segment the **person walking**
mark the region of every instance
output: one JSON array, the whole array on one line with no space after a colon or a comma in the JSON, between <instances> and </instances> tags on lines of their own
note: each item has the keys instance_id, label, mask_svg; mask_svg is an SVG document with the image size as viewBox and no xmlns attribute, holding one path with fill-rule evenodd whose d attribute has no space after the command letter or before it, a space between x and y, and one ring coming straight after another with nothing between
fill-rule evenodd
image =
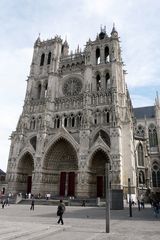
<instances>
[{"instance_id":1,"label":"person walking","mask_svg":"<svg viewBox=\"0 0 160 240\"><path fill-rule=\"evenodd\" d=\"M59 204L58 205L57 212L57 216L59 216L59 218L57 222L59 225L60 221L62 225L64 224L63 219L63 214L65 210L65 203L64 205L63 200L60 200Z\"/></svg>"},{"instance_id":2,"label":"person walking","mask_svg":"<svg viewBox=\"0 0 160 240\"><path fill-rule=\"evenodd\" d=\"M30 210L33 210L34 212L34 207L35 201L34 197L32 197Z\"/></svg>"},{"instance_id":3,"label":"person walking","mask_svg":"<svg viewBox=\"0 0 160 240\"><path fill-rule=\"evenodd\" d=\"M2 203L2 209L4 209L5 204L5 200L3 199L1 203Z\"/></svg>"},{"instance_id":4,"label":"person walking","mask_svg":"<svg viewBox=\"0 0 160 240\"><path fill-rule=\"evenodd\" d=\"M157 218L159 214L159 201L158 200L154 200L153 203L153 209L155 217Z\"/></svg>"}]
</instances>

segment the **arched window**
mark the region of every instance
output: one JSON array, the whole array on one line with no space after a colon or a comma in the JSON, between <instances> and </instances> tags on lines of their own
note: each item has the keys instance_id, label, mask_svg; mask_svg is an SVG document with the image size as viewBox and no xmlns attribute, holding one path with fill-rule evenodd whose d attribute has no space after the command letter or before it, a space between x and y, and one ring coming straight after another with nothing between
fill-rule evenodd
<instances>
[{"instance_id":1,"label":"arched window","mask_svg":"<svg viewBox=\"0 0 160 240\"><path fill-rule=\"evenodd\" d=\"M47 93L48 84L46 82L45 86L45 90L44 95L46 99Z\"/></svg>"},{"instance_id":2,"label":"arched window","mask_svg":"<svg viewBox=\"0 0 160 240\"><path fill-rule=\"evenodd\" d=\"M76 126L78 127L82 126L81 125L82 116L80 112L76 118Z\"/></svg>"},{"instance_id":3,"label":"arched window","mask_svg":"<svg viewBox=\"0 0 160 240\"><path fill-rule=\"evenodd\" d=\"M38 129L41 129L42 127L42 117L40 115L37 120L37 125Z\"/></svg>"},{"instance_id":4,"label":"arched window","mask_svg":"<svg viewBox=\"0 0 160 240\"><path fill-rule=\"evenodd\" d=\"M101 90L101 79L99 74L97 74L96 79L96 85L97 91Z\"/></svg>"},{"instance_id":5,"label":"arched window","mask_svg":"<svg viewBox=\"0 0 160 240\"><path fill-rule=\"evenodd\" d=\"M153 147L157 147L158 145L158 141L156 127L154 124L150 124L148 131L149 133L149 139L150 147L152 148Z\"/></svg>"},{"instance_id":6,"label":"arched window","mask_svg":"<svg viewBox=\"0 0 160 240\"><path fill-rule=\"evenodd\" d=\"M96 64L100 64L100 49L98 47L96 50Z\"/></svg>"},{"instance_id":7,"label":"arched window","mask_svg":"<svg viewBox=\"0 0 160 240\"><path fill-rule=\"evenodd\" d=\"M51 62L51 52L49 52L48 57L47 64L50 64Z\"/></svg>"},{"instance_id":8,"label":"arched window","mask_svg":"<svg viewBox=\"0 0 160 240\"><path fill-rule=\"evenodd\" d=\"M97 125L101 123L101 112L99 110L98 108L94 114L94 124Z\"/></svg>"},{"instance_id":9,"label":"arched window","mask_svg":"<svg viewBox=\"0 0 160 240\"><path fill-rule=\"evenodd\" d=\"M60 117L58 116L57 115L54 121L54 128L59 128L60 126Z\"/></svg>"},{"instance_id":10,"label":"arched window","mask_svg":"<svg viewBox=\"0 0 160 240\"><path fill-rule=\"evenodd\" d=\"M139 137L144 137L145 132L144 128L140 123L136 129L136 135L141 136Z\"/></svg>"},{"instance_id":11,"label":"arched window","mask_svg":"<svg viewBox=\"0 0 160 240\"><path fill-rule=\"evenodd\" d=\"M110 77L109 73L106 73L105 79L106 83L106 90L107 90L110 84Z\"/></svg>"},{"instance_id":12,"label":"arched window","mask_svg":"<svg viewBox=\"0 0 160 240\"><path fill-rule=\"evenodd\" d=\"M30 129L33 130L34 130L36 126L35 117L32 117L30 124Z\"/></svg>"},{"instance_id":13,"label":"arched window","mask_svg":"<svg viewBox=\"0 0 160 240\"><path fill-rule=\"evenodd\" d=\"M41 91L42 87L40 83L38 86L38 91L37 98L40 99L41 97Z\"/></svg>"},{"instance_id":14,"label":"arched window","mask_svg":"<svg viewBox=\"0 0 160 240\"><path fill-rule=\"evenodd\" d=\"M105 109L103 115L103 123L106 124L110 122L110 117L109 113L107 109Z\"/></svg>"},{"instance_id":15,"label":"arched window","mask_svg":"<svg viewBox=\"0 0 160 240\"><path fill-rule=\"evenodd\" d=\"M144 172L142 171L140 171L139 174L139 184L144 184L145 182Z\"/></svg>"},{"instance_id":16,"label":"arched window","mask_svg":"<svg viewBox=\"0 0 160 240\"><path fill-rule=\"evenodd\" d=\"M45 55L44 53L41 55L40 66L43 66L44 65Z\"/></svg>"},{"instance_id":17,"label":"arched window","mask_svg":"<svg viewBox=\"0 0 160 240\"><path fill-rule=\"evenodd\" d=\"M75 119L76 118L72 117L72 127L76 126L75 125Z\"/></svg>"},{"instance_id":18,"label":"arched window","mask_svg":"<svg viewBox=\"0 0 160 240\"><path fill-rule=\"evenodd\" d=\"M153 187L160 187L160 168L157 162L156 161L153 163L152 170L152 183Z\"/></svg>"},{"instance_id":19,"label":"arched window","mask_svg":"<svg viewBox=\"0 0 160 240\"><path fill-rule=\"evenodd\" d=\"M109 56L109 49L107 45L105 48L104 56L105 56L104 62L106 63L110 61Z\"/></svg>"},{"instance_id":20,"label":"arched window","mask_svg":"<svg viewBox=\"0 0 160 240\"><path fill-rule=\"evenodd\" d=\"M65 115L64 120L64 127L67 127L67 117Z\"/></svg>"},{"instance_id":21,"label":"arched window","mask_svg":"<svg viewBox=\"0 0 160 240\"><path fill-rule=\"evenodd\" d=\"M75 119L73 114L71 114L69 118L69 127L74 127L75 125Z\"/></svg>"},{"instance_id":22,"label":"arched window","mask_svg":"<svg viewBox=\"0 0 160 240\"><path fill-rule=\"evenodd\" d=\"M35 151L36 151L37 137L38 136L35 136L31 138L30 141L31 144Z\"/></svg>"},{"instance_id":23,"label":"arched window","mask_svg":"<svg viewBox=\"0 0 160 240\"><path fill-rule=\"evenodd\" d=\"M141 143L138 145L138 150L137 148L138 154L138 165L140 166L144 166L144 160L143 147Z\"/></svg>"}]
</instances>

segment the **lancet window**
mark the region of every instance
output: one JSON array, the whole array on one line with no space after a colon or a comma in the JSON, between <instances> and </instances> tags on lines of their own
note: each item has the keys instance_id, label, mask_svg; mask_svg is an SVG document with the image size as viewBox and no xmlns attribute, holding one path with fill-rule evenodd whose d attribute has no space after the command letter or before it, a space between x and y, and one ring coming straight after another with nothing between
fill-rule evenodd
<instances>
[{"instance_id":1,"label":"lancet window","mask_svg":"<svg viewBox=\"0 0 160 240\"><path fill-rule=\"evenodd\" d=\"M105 63L109 62L110 61L109 56L109 49L107 45L105 48L104 57L105 55Z\"/></svg>"},{"instance_id":2,"label":"lancet window","mask_svg":"<svg viewBox=\"0 0 160 240\"><path fill-rule=\"evenodd\" d=\"M96 50L96 64L100 64L100 49L98 47Z\"/></svg>"},{"instance_id":3,"label":"lancet window","mask_svg":"<svg viewBox=\"0 0 160 240\"><path fill-rule=\"evenodd\" d=\"M160 167L156 161L155 161L152 166L152 181L153 187L160 187Z\"/></svg>"},{"instance_id":4,"label":"lancet window","mask_svg":"<svg viewBox=\"0 0 160 240\"><path fill-rule=\"evenodd\" d=\"M148 131L149 133L149 139L150 147L157 147L158 143L157 135L156 126L154 124L150 124Z\"/></svg>"},{"instance_id":5,"label":"lancet window","mask_svg":"<svg viewBox=\"0 0 160 240\"><path fill-rule=\"evenodd\" d=\"M101 89L101 78L99 74L97 74L96 79L96 87L97 91L100 91Z\"/></svg>"},{"instance_id":6,"label":"lancet window","mask_svg":"<svg viewBox=\"0 0 160 240\"><path fill-rule=\"evenodd\" d=\"M40 66L43 66L44 65L45 55L44 53L41 55Z\"/></svg>"},{"instance_id":7,"label":"lancet window","mask_svg":"<svg viewBox=\"0 0 160 240\"><path fill-rule=\"evenodd\" d=\"M36 125L35 117L32 117L31 121L30 122L30 129L33 130L35 129Z\"/></svg>"},{"instance_id":8,"label":"lancet window","mask_svg":"<svg viewBox=\"0 0 160 240\"><path fill-rule=\"evenodd\" d=\"M56 128L60 128L60 116L59 118L58 114L54 120L54 127Z\"/></svg>"},{"instance_id":9,"label":"lancet window","mask_svg":"<svg viewBox=\"0 0 160 240\"><path fill-rule=\"evenodd\" d=\"M47 62L47 64L50 64L51 62L51 52L49 52Z\"/></svg>"},{"instance_id":10,"label":"lancet window","mask_svg":"<svg viewBox=\"0 0 160 240\"><path fill-rule=\"evenodd\" d=\"M109 73L106 73L105 77L106 85L106 91L110 85L110 77Z\"/></svg>"}]
</instances>

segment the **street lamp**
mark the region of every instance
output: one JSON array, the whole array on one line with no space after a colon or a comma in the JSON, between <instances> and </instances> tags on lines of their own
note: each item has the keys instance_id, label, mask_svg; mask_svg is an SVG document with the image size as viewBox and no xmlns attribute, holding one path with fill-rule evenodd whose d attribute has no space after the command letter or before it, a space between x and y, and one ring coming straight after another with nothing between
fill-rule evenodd
<instances>
[{"instance_id":1,"label":"street lamp","mask_svg":"<svg viewBox=\"0 0 160 240\"><path fill-rule=\"evenodd\" d=\"M131 185L130 178L128 178L128 188L129 202L129 216L132 217L132 208L131 195Z\"/></svg>"},{"instance_id":2,"label":"street lamp","mask_svg":"<svg viewBox=\"0 0 160 240\"><path fill-rule=\"evenodd\" d=\"M106 233L109 233L110 231L110 184L109 177L110 165L111 164L107 163L105 165L106 184Z\"/></svg>"}]
</instances>

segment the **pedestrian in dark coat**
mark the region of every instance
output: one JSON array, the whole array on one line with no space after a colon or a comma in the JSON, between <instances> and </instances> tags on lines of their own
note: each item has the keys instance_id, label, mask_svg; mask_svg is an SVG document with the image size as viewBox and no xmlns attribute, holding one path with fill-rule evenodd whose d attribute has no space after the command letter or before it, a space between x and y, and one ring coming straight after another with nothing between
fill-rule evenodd
<instances>
[{"instance_id":1,"label":"pedestrian in dark coat","mask_svg":"<svg viewBox=\"0 0 160 240\"><path fill-rule=\"evenodd\" d=\"M34 207L35 201L34 197L32 197L30 210L33 210L34 212Z\"/></svg>"},{"instance_id":2,"label":"pedestrian in dark coat","mask_svg":"<svg viewBox=\"0 0 160 240\"><path fill-rule=\"evenodd\" d=\"M57 221L58 225L61 221L62 226L64 224L63 219L63 214L65 210L65 205L61 199L57 209L57 216L59 216L58 223Z\"/></svg>"}]
</instances>

